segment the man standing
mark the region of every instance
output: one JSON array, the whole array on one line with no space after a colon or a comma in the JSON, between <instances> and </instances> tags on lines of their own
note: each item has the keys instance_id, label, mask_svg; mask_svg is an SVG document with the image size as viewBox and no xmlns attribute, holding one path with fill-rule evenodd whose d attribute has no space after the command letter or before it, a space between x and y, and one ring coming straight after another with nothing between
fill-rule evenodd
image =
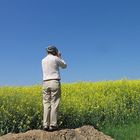
<instances>
[{"instance_id":1,"label":"man standing","mask_svg":"<svg viewBox=\"0 0 140 140\"><path fill-rule=\"evenodd\" d=\"M61 55L57 48L54 46L50 46L46 49L48 54L42 61L43 79L43 105L44 109L43 120L43 128L45 131L50 130L50 131L57 130L58 128L57 120L58 108L60 100L61 94L61 85L60 81L61 79L59 69L59 67L64 68L68 67L67 66L67 65L63 59L62 60Z\"/></svg>"}]
</instances>

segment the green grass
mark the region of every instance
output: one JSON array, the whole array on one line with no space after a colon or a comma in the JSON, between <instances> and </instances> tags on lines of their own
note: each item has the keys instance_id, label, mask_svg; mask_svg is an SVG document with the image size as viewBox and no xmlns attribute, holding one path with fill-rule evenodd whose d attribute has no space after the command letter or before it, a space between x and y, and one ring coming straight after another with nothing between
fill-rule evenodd
<instances>
[{"instance_id":1,"label":"green grass","mask_svg":"<svg viewBox=\"0 0 140 140\"><path fill-rule=\"evenodd\" d=\"M111 125L107 127L102 130L104 133L109 135L113 137L114 139L119 140L140 140L140 121L136 121L138 122L134 122L127 124L115 126Z\"/></svg>"},{"instance_id":2,"label":"green grass","mask_svg":"<svg viewBox=\"0 0 140 140\"><path fill-rule=\"evenodd\" d=\"M123 138L131 133L129 129L134 127L135 130L133 135L138 135L140 131L139 126L132 124L126 130L126 124L130 124L132 122L140 120L140 80L120 80L118 81L94 82L83 82L68 84L62 84L62 95L61 102L59 110L59 126L62 128L74 128L89 124L100 130L102 130L110 135L111 135L117 139L127 139L127 137ZM0 135L5 134L11 132L24 132L31 129L42 129L42 117L43 111L42 113L43 108L42 103L42 90L41 86L32 86L30 87L1 87L0 90ZM105 127L109 125L111 127ZM117 126L116 128L112 126ZM122 133L118 132L122 131Z\"/></svg>"}]
</instances>

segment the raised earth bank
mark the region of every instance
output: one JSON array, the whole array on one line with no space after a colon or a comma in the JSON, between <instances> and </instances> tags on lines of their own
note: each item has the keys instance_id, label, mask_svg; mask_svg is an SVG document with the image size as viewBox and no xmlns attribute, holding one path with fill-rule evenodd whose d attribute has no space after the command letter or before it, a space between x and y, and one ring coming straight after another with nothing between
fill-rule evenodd
<instances>
[{"instance_id":1,"label":"raised earth bank","mask_svg":"<svg viewBox=\"0 0 140 140\"><path fill-rule=\"evenodd\" d=\"M109 136L108 136L97 130L92 126L84 126L79 128L73 129L65 129L52 132L48 132L41 130L32 130L28 131L25 133L20 133L16 134L10 133L0 137L0 140L114 140Z\"/></svg>"}]
</instances>

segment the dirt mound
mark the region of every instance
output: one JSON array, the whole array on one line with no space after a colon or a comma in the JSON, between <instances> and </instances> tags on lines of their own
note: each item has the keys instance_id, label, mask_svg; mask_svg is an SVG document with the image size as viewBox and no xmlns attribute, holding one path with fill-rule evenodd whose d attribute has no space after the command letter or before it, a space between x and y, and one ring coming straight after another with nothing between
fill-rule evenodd
<instances>
[{"instance_id":1,"label":"dirt mound","mask_svg":"<svg viewBox=\"0 0 140 140\"><path fill-rule=\"evenodd\" d=\"M75 129L66 129L52 132L48 132L41 130L31 130L25 133L21 133L15 134L10 133L0 137L0 140L114 140L111 137L106 135L101 132L100 132L97 130L92 126L83 126L83 127Z\"/></svg>"}]
</instances>

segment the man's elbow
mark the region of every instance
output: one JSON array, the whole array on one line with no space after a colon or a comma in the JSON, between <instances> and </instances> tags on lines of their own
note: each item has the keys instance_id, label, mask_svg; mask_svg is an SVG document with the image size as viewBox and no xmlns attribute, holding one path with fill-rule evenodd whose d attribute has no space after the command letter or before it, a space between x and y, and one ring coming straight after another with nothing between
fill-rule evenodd
<instances>
[{"instance_id":1,"label":"man's elbow","mask_svg":"<svg viewBox=\"0 0 140 140\"><path fill-rule=\"evenodd\" d=\"M67 67L67 64L65 64L61 67L64 69L68 68Z\"/></svg>"}]
</instances>

